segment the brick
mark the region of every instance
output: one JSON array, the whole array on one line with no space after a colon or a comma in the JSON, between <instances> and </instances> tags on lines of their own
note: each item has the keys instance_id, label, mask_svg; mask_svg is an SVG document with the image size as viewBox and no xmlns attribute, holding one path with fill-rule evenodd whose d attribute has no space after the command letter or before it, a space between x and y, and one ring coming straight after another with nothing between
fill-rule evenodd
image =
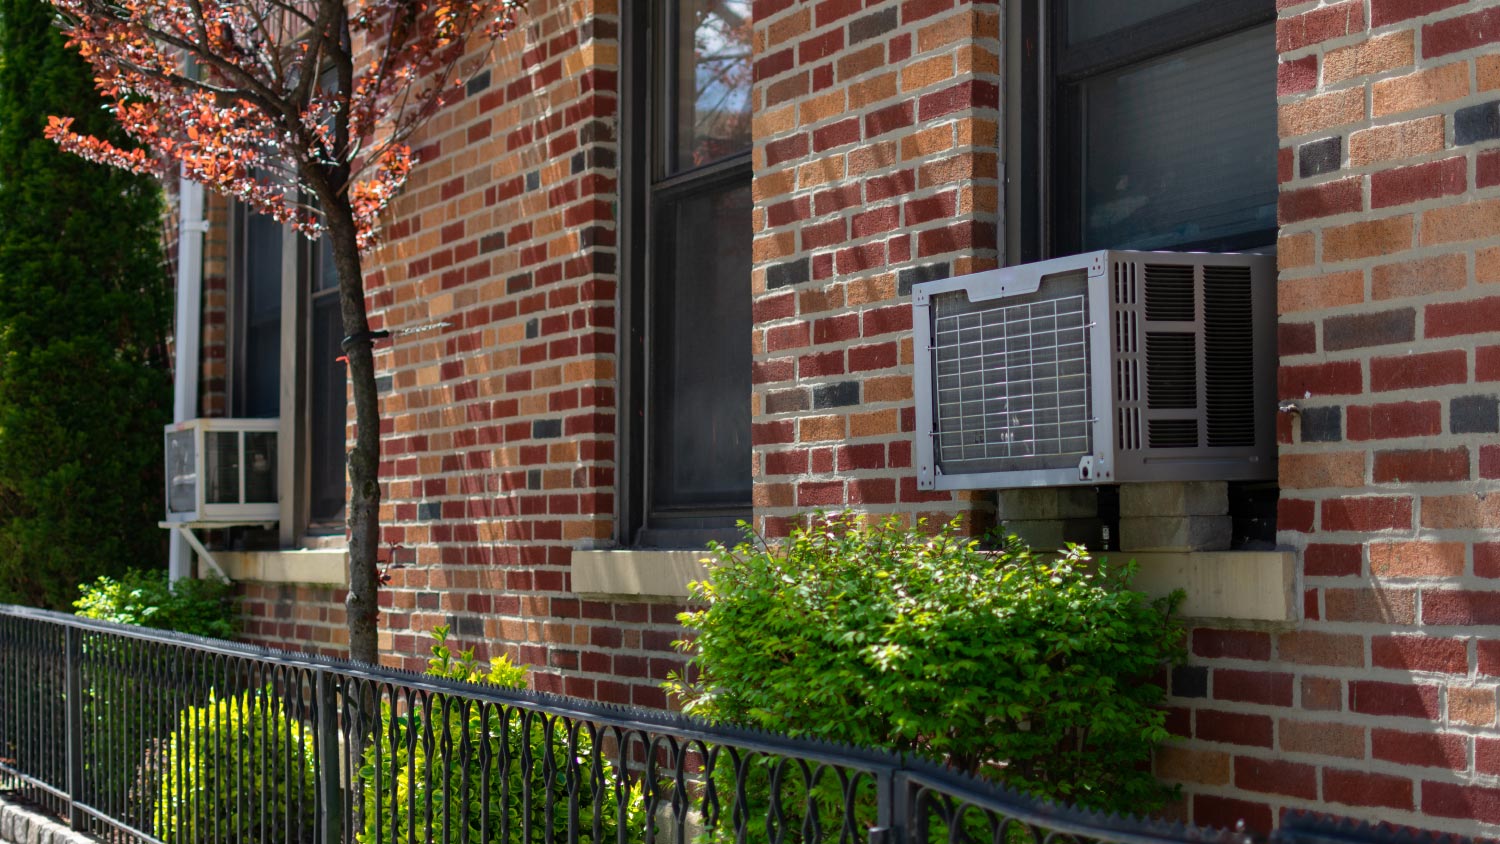
<instances>
[{"instance_id":1,"label":"brick","mask_svg":"<svg viewBox=\"0 0 1500 844\"><path fill-rule=\"evenodd\" d=\"M1416 338L1416 310L1409 307L1387 311L1331 317L1324 320L1323 340L1325 351L1337 351L1410 342Z\"/></svg>"},{"instance_id":2,"label":"brick","mask_svg":"<svg viewBox=\"0 0 1500 844\"><path fill-rule=\"evenodd\" d=\"M1423 496L1421 503L1421 523L1423 527L1437 529L1468 529L1500 527L1500 495L1487 495L1481 493L1445 496Z\"/></svg>"},{"instance_id":3,"label":"brick","mask_svg":"<svg viewBox=\"0 0 1500 844\"><path fill-rule=\"evenodd\" d=\"M1244 828L1262 830L1272 827L1272 811L1268 805L1244 800L1196 793L1193 797L1193 822L1198 825L1232 829L1243 822Z\"/></svg>"},{"instance_id":4,"label":"brick","mask_svg":"<svg viewBox=\"0 0 1500 844\"><path fill-rule=\"evenodd\" d=\"M1446 19L1425 25L1422 29L1423 58L1432 58L1470 49L1500 41L1500 8L1488 8L1466 15Z\"/></svg>"},{"instance_id":5,"label":"brick","mask_svg":"<svg viewBox=\"0 0 1500 844\"><path fill-rule=\"evenodd\" d=\"M1439 686L1375 681L1350 681L1349 686L1350 710L1361 714L1432 719L1439 715Z\"/></svg>"},{"instance_id":6,"label":"brick","mask_svg":"<svg viewBox=\"0 0 1500 844\"><path fill-rule=\"evenodd\" d=\"M1231 777L1231 754L1221 751L1187 747L1169 743L1158 747L1154 754L1154 767L1157 776L1167 780L1204 785L1228 785Z\"/></svg>"},{"instance_id":7,"label":"brick","mask_svg":"<svg viewBox=\"0 0 1500 844\"><path fill-rule=\"evenodd\" d=\"M1279 749L1285 753L1296 753L1357 759L1363 758L1365 750L1365 730L1359 726L1318 721L1304 721L1289 719L1281 719L1277 726Z\"/></svg>"},{"instance_id":8,"label":"brick","mask_svg":"<svg viewBox=\"0 0 1500 844\"><path fill-rule=\"evenodd\" d=\"M1463 349L1417 354L1410 354L1394 357L1375 358L1370 363L1370 381L1372 391L1378 392L1429 387L1466 382L1468 369L1467 356Z\"/></svg>"},{"instance_id":9,"label":"brick","mask_svg":"<svg viewBox=\"0 0 1500 844\"><path fill-rule=\"evenodd\" d=\"M1431 14L1466 2L1466 0L1370 0L1370 17L1372 26L1378 27Z\"/></svg>"},{"instance_id":10,"label":"brick","mask_svg":"<svg viewBox=\"0 0 1500 844\"><path fill-rule=\"evenodd\" d=\"M1450 254L1377 266L1372 271L1372 297L1377 300L1422 296L1461 289L1467 284L1467 264L1463 254Z\"/></svg>"},{"instance_id":11,"label":"brick","mask_svg":"<svg viewBox=\"0 0 1500 844\"><path fill-rule=\"evenodd\" d=\"M1284 225L1335 215L1360 211L1363 206L1362 177L1353 177L1304 188L1281 192L1278 205L1278 220Z\"/></svg>"},{"instance_id":12,"label":"brick","mask_svg":"<svg viewBox=\"0 0 1500 844\"><path fill-rule=\"evenodd\" d=\"M1322 526L1324 530L1335 531L1342 530L1366 532L1385 530L1410 530L1412 526L1412 498L1404 496L1360 496L1323 500L1321 508Z\"/></svg>"},{"instance_id":13,"label":"brick","mask_svg":"<svg viewBox=\"0 0 1500 844\"><path fill-rule=\"evenodd\" d=\"M1424 316L1424 336L1433 338L1485 333L1491 333L1500 328L1500 296L1458 302L1430 305L1426 308Z\"/></svg>"},{"instance_id":14,"label":"brick","mask_svg":"<svg viewBox=\"0 0 1500 844\"><path fill-rule=\"evenodd\" d=\"M1449 403L1449 427L1452 434L1500 433L1500 395L1468 395L1452 398Z\"/></svg>"},{"instance_id":15,"label":"brick","mask_svg":"<svg viewBox=\"0 0 1500 844\"><path fill-rule=\"evenodd\" d=\"M1303 676L1300 681L1301 708L1311 711L1340 711L1343 707L1343 686L1340 680L1333 678Z\"/></svg>"},{"instance_id":16,"label":"brick","mask_svg":"<svg viewBox=\"0 0 1500 844\"><path fill-rule=\"evenodd\" d=\"M1422 245L1429 245L1467 241L1500 235L1500 199L1452 205L1427 210L1422 216L1420 237Z\"/></svg>"},{"instance_id":17,"label":"brick","mask_svg":"<svg viewBox=\"0 0 1500 844\"><path fill-rule=\"evenodd\" d=\"M1311 91L1317 87L1319 70L1318 55L1309 55L1298 59L1280 61L1277 68L1277 96L1284 96Z\"/></svg>"},{"instance_id":18,"label":"brick","mask_svg":"<svg viewBox=\"0 0 1500 844\"><path fill-rule=\"evenodd\" d=\"M1463 543L1421 542L1377 542L1368 544L1371 575L1380 578L1421 577L1440 577L1457 576L1463 573L1465 561L1465 548Z\"/></svg>"},{"instance_id":19,"label":"brick","mask_svg":"<svg viewBox=\"0 0 1500 844\"><path fill-rule=\"evenodd\" d=\"M1351 166L1360 166L1415 157L1440 151L1445 147L1445 123L1443 115L1433 115L1412 120L1356 131L1350 135L1349 154Z\"/></svg>"},{"instance_id":20,"label":"brick","mask_svg":"<svg viewBox=\"0 0 1500 844\"><path fill-rule=\"evenodd\" d=\"M1454 115L1454 142L1458 147L1500 138L1500 100L1457 109Z\"/></svg>"},{"instance_id":21,"label":"brick","mask_svg":"<svg viewBox=\"0 0 1500 844\"><path fill-rule=\"evenodd\" d=\"M1277 346L1279 355L1283 358L1294 356L1314 353L1317 349L1317 335L1316 326L1311 323L1282 323L1277 326Z\"/></svg>"},{"instance_id":22,"label":"brick","mask_svg":"<svg viewBox=\"0 0 1500 844\"><path fill-rule=\"evenodd\" d=\"M1453 157L1417 165L1378 172L1370 176L1372 208L1384 208L1464 193L1467 189L1467 160L1462 157Z\"/></svg>"},{"instance_id":23,"label":"brick","mask_svg":"<svg viewBox=\"0 0 1500 844\"><path fill-rule=\"evenodd\" d=\"M1456 784L1447 782L1423 781L1421 809L1424 813L1439 817L1455 818L1486 823L1500 823L1500 788Z\"/></svg>"},{"instance_id":24,"label":"brick","mask_svg":"<svg viewBox=\"0 0 1500 844\"><path fill-rule=\"evenodd\" d=\"M1487 578L1500 578L1500 543L1493 542L1477 543L1473 545L1474 567L1475 576Z\"/></svg>"},{"instance_id":25,"label":"brick","mask_svg":"<svg viewBox=\"0 0 1500 844\"><path fill-rule=\"evenodd\" d=\"M1372 113L1376 118L1439 105L1467 96L1471 93L1468 62L1459 61L1440 66L1424 68L1402 76L1376 81L1372 86Z\"/></svg>"},{"instance_id":26,"label":"brick","mask_svg":"<svg viewBox=\"0 0 1500 844\"><path fill-rule=\"evenodd\" d=\"M1303 442L1340 442L1343 438L1343 408L1337 406L1304 408L1300 416L1300 424L1301 438Z\"/></svg>"},{"instance_id":27,"label":"brick","mask_svg":"<svg viewBox=\"0 0 1500 844\"><path fill-rule=\"evenodd\" d=\"M1376 667L1410 672L1421 671L1460 674L1466 674L1468 667L1467 644L1465 640L1419 635L1373 636L1372 643L1372 664Z\"/></svg>"},{"instance_id":28,"label":"brick","mask_svg":"<svg viewBox=\"0 0 1500 844\"><path fill-rule=\"evenodd\" d=\"M1283 496L1277 501L1278 530L1304 532L1311 532L1316 515L1316 507L1315 502L1295 499Z\"/></svg>"},{"instance_id":29,"label":"brick","mask_svg":"<svg viewBox=\"0 0 1500 844\"><path fill-rule=\"evenodd\" d=\"M1282 104L1278 107L1278 125L1280 137L1286 139L1326 132L1330 129L1362 121L1365 117L1365 101L1363 88L1353 88L1309 97Z\"/></svg>"},{"instance_id":30,"label":"brick","mask_svg":"<svg viewBox=\"0 0 1500 844\"><path fill-rule=\"evenodd\" d=\"M1323 61L1323 83L1330 86L1358 76L1372 75L1388 71L1412 66L1414 59L1414 30L1405 29L1371 38L1356 44L1327 51Z\"/></svg>"},{"instance_id":31,"label":"brick","mask_svg":"<svg viewBox=\"0 0 1500 844\"><path fill-rule=\"evenodd\" d=\"M1475 349L1475 381L1483 382L1490 381L1500 381L1500 346L1485 346Z\"/></svg>"},{"instance_id":32,"label":"brick","mask_svg":"<svg viewBox=\"0 0 1500 844\"><path fill-rule=\"evenodd\" d=\"M1311 11L1291 17L1283 17L1278 20L1276 37L1278 52L1292 52L1327 41L1362 31L1365 27L1363 3L1355 0L1319 7Z\"/></svg>"},{"instance_id":33,"label":"brick","mask_svg":"<svg viewBox=\"0 0 1500 844\"><path fill-rule=\"evenodd\" d=\"M1500 624L1500 593L1465 590L1432 590L1423 591L1422 620L1426 625L1467 626Z\"/></svg>"},{"instance_id":34,"label":"brick","mask_svg":"<svg viewBox=\"0 0 1500 844\"><path fill-rule=\"evenodd\" d=\"M1329 138L1308 142L1297 147L1298 177L1304 179L1336 171L1341 167L1343 155L1343 136L1334 136ZM1352 180L1358 194L1359 179ZM1362 200L1357 195L1354 201L1356 208ZM1282 193L1281 200L1285 208L1286 193Z\"/></svg>"},{"instance_id":35,"label":"brick","mask_svg":"<svg viewBox=\"0 0 1500 844\"><path fill-rule=\"evenodd\" d=\"M1195 736L1199 740L1271 748L1273 727L1272 720L1268 716L1243 714L1200 709L1196 714Z\"/></svg>"},{"instance_id":36,"label":"brick","mask_svg":"<svg viewBox=\"0 0 1500 844\"><path fill-rule=\"evenodd\" d=\"M1376 452L1374 459L1373 478L1376 483L1424 483L1463 480L1469 477L1469 450L1464 447L1449 449L1431 449Z\"/></svg>"},{"instance_id":37,"label":"brick","mask_svg":"<svg viewBox=\"0 0 1500 844\"><path fill-rule=\"evenodd\" d=\"M1410 779L1384 774L1326 768L1322 771L1323 799L1331 803L1353 806L1365 806L1407 810L1414 808L1414 788Z\"/></svg>"},{"instance_id":38,"label":"brick","mask_svg":"<svg viewBox=\"0 0 1500 844\"><path fill-rule=\"evenodd\" d=\"M1353 395L1363 392L1363 381L1360 363L1351 361L1281 367L1278 371L1278 396L1287 399L1301 399L1313 396L1334 395Z\"/></svg>"},{"instance_id":39,"label":"brick","mask_svg":"<svg viewBox=\"0 0 1500 844\"><path fill-rule=\"evenodd\" d=\"M1288 707L1292 704L1293 692L1292 675L1288 673L1233 669L1215 669L1213 673L1213 698L1220 700Z\"/></svg>"},{"instance_id":40,"label":"brick","mask_svg":"<svg viewBox=\"0 0 1500 844\"><path fill-rule=\"evenodd\" d=\"M1390 255L1410 248L1413 240L1413 219L1410 214L1382 219L1368 220L1330 228L1323 232L1323 258L1326 263Z\"/></svg>"},{"instance_id":41,"label":"brick","mask_svg":"<svg viewBox=\"0 0 1500 844\"><path fill-rule=\"evenodd\" d=\"M1490 726L1496 722L1496 690L1492 687L1449 686L1447 693L1447 704L1448 720L1452 723L1480 726ZM1488 756L1489 762L1477 761L1476 768L1485 773L1500 774L1500 739L1479 739L1476 743L1476 755L1482 759Z\"/></svg>"},{"instance_id":42,"label":"brick","mask_svg":"<svg viewBox=\"0 0 1500 844\"><path fill-rule=\"evenodd\" d=\"M1281 660L1294 664L1345 667L1360 667L1364 665L1364 649L1362 640L1358 635L1337 634L1314 631L1294 631L1277 636L1277 652Z\"/></svg>"},{"instance_id":43,"label":"brick","mask_svg":"<svg viewBox=\"0 0 1500 844\"><path fill-rule=\"evenodd\" d=\"M1342 577L1357 576L1362 568L1362 546L1353 544L1348 545L1317 543L1305 547L1303 554L1303 573L1309 577Z\"/></svg>"},{"instance_id":44,"label":"brick","mask_svg":"<svg viewBox=\"0 0 1500 844\"><path fill-rule=\"evenodd\" d=\"M1312 310L1322 310L1356 304L1364 300L1364 274L1359 270L1305 278L1283 280L1278 283L1277 298L1278 313L1283 315Z\"/></svg>"},{"instance_id":45,"label":"brick","mask_svg":"<svg viewBox=\"0 0 1500 844\"><path fill-rule=\"evenodd\" d=\"M1365 465L1364 452L1347 451L1343 452L1308 454L1282 454L1278 460L1280 484L1285 489L1347 488L1364 486L1365 482Z\"/></svg>"},{"instance_id":46,"label":"brick","mask_svg":"<svg viewBox=\"0 0 1500 844\"><path fill-rule=\"evenodd\" d=\"M1234 760L1234 785L1243 791L1274 794L1315 801L1318 790L1317 768L1308 764L1243 756L1237 756Z\"/></svg>"},{"instance_id":47,"label":"brick","mask_svg":"<svg viewBox=\"0 0 1500 844\"><path fill-rule=\"evenodd\" d=\"M1467 738L1460 735L1437 733L1415 733L1385 729L1374 729L1371 734L1372 754L1374 758L1399 764L1423 767L1437 767L1464 771L1468 766L1469 743Z\"/></svg>"},{"instance_id":48,"label":"brick","mask_svg":"<svg viewBox=\"0 0 1500 844\"><path fill-rule=\"evenodd\" d=\"M1177 698L1199 699L1208 697L1209 670L1204 666L1188 665L1179 665L1173 667L1170 674L1170 695Z\"/></svg>"},{"instance_id":49,"label":"brick","mask_svg":"<svg viewBox=\"0 0 1500 844\"><path fill-rule=\"evenodd\" d=\"M1326 620L1333 622L1378 623L1397 626L1410 626L1416 623L1416 590L1382 587L1377 588L1324 589L1324 603Z\"/></svg>"},{"instance_id":50,"label":"brick","mask_svg":"<svg viewBox=\"0 0 1500 844\"><path fill-rule=\"evenodd\" d=\"M1195 628L1192 632L1192 650L1195 655L1207 659L1236 659L1264 661L1270 659L1271 645L1269 634L1262 632L1238 630L1219 630L1207 628Z\"/></svg>"},{"instance_id":51,"label":"brick","mask_svg":"<svg viewBox=\"0 0 1500 844\"><path fill-rule=\"evenodd\" d=\"M1375 439L1392 439L1419 436L1429 436L1441 433L1441 403L1433 401L1425 402L1404 402L1381 404L1370 406L1352 406L1348 408L1347 437L1353 441L1363 441Z\"/></svg>"}]
</instances>

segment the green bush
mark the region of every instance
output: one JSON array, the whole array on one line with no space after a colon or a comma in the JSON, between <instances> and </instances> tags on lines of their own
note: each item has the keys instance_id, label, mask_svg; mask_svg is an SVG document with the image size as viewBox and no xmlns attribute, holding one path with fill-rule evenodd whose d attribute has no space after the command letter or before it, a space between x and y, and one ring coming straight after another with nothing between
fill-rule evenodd
<instances>
[{"instance_id":1,"label":"green bush","mask_svg":"<svg viewBox=\"0 0 1500 844\"><path fill-rule=\"evenodd\" d=\"M212 696L204 706L183 709L161 760L162 781L153 806L154 834L167 844L195 844L226 841L272 841L311 844L316 836L314 735L286 713L279 698L265 690L253 690L224 700Z\"/></svg>"},{"instance_id":2,"label":"green bush","mask_svg":"<svg viewBox=\"0 0 1500 844\"><path fill-rule=\"evenodd\" d=\"M165 571L130 569L117 580L105 575L81 587L82 594L74 603L75 615L221 639L231 639L239 632L231 584L211 579L183 579L171 584Z\"/></svg>"},{"instance_id":3,"label":"green bush","mask_svg":"<svg viewBox=\"0 0 1500 844\"><path fill-rule=\"evenodd\" d=\"M668 684L690 713L725 722L833 741L915 752L1039 796L1100 809L1143 811L1159 806L1170 794L1148 771L1151 748L1166 736L1162 689L1150 681L1165 665L1181 658L1181 631L1170 616L1180 596L1154 601L1128 587L1135 568L1094 563L1077 547L1056 559L1035 555L1012 537L992 552L959 535L956 520L932 535L889 521L873 527L846 513L796 531L777 548L751 539L732 549L716 546L707 581L693 585L705 607L679 618L698 635L682 645L698 675L692 682L676 676Z\"/></svg>"},{"instance_id":4,"label":"green bush","mask_svg":"<svg viewBox=\"0 0 1500 844\"><path fill-rule=\"evenodd\" d=\"M512 840L520 836L524 817L538 841L548 819L549 799L552 827L560 835L569 828L568 743L562 720L553 723L556 732L550 745L540 716L524 725L517 710L505 717L493 706L484 717L474 702L462 711L459 699L451 699L445 716L442 697L437 695L426 705L398 714L382 701L380 732L364 750L359 776L363 783L363 829L357 837L360 844L377 844L397 840L412 844L460 840L460 825L468 826L468 841L483 842L481 820L487 806L489 840L501 840L502 818L508 818ZM588 734L580 728L572 749L580 770L577 792L579 841L613 842L618 823L618 796L614 784L614 766L600 754L598 779L591 775L595 748ZM446 645L447 627L437 627L427 675L516 689L525 687L526 669L497 656L486 669L476 663L472 650L455 653ZM644 811L638 787L623 789L629 829L644 832ZM486 784L480 764L480 742L488 742L491 766ZM471 744L467 765L461 754L461 737L466 734ZM549 752L555 770L549 779L543 770L543 760ZM442 750L445 717L451 745L446 756ZM500 759L509 758L509 769L501 776ZM529 768L522 768L523 752L533 760Z\"/></svg>"}]
</instances>

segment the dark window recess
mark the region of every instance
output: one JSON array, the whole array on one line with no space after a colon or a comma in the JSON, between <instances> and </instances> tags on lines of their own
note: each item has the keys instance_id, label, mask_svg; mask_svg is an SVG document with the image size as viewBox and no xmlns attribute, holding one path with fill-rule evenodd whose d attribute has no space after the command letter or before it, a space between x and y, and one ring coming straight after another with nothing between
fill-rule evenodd
<instances>
[{"instance_id":1,"label":"dark window recess","mask_svg":"<svg viewBox=\"0 0 1500 844\"><path fill-rule=\"evenodd\" d=\"M309 503L308 517L311 525L342 530L346 496L346 430L348 407L346 387L347 367L340 359L343 333L338 290L338 277L332 254L331 238L325 236L318 241L310 294L310 326L308 371Z\"/></svg>"},{"instance_id":2,"label":"dark window recess","mask_svg":"<svg viewBox=\"0 0 1500 844\"><path fill-rule=\"evenodd\" d=\"M628 275L625 388L628 461L621 478L626 543L662 547L695 547L710 539L735 539L735 522L751 516L750 380L752 199L750 189L750 97L752 73L748 0L671 0L635 6L626 19L624 89L636 93L626 104L623 131L627 158L622 249ZM806 267L789 267L777 275L785 286L805 280Z\"/></svg>"},{"instance_id":3,"label":"dark window recess","mask_svg":"<svg viewBox=\"0 0 1500 844\"><path fill-rule=\"evenodd\" d=\"M279 415L281 329L282 227L273 218L241 209L238 259L241 282L239 305L240 354L235 366L235 412L237 416L255 418L273 418Z\"/></svg>"}]
</instances>

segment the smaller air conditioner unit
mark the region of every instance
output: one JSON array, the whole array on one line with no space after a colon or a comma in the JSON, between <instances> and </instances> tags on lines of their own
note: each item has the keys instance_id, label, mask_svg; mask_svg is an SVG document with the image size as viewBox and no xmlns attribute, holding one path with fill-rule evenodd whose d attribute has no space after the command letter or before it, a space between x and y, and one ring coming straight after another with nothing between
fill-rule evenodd
<instances>
[{"instance_id":1,"label":"smaller air conditioner unit","mask_svg":"<svg viewBox=\"0 0 1500 844\"><path fill-rule=\"evenodd\" d=\"M279 520L278 487L278 419L201 418L168 425L165 430L167 524L198 526L273 523Z\"/></svg>"},{"instance_id":2,"label":"smaller air conditioner unit","mask_svg":"<svg viewBox=\"0 0 1500 844\"><path fill-rule=\"evenodd\" d=\"M1275 258L1265 255L1104 251L918 284L913 287L918 487L926 490L1110 484L1138 481L1259 480L1275 478Z\"/></svg>"}]
</instances>

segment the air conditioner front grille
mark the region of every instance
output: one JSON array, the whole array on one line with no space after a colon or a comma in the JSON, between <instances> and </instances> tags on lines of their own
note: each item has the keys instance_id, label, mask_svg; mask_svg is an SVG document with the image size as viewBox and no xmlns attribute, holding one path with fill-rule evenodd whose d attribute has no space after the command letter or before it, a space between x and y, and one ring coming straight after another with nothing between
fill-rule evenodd
<instances>
[{"instance_id":1,"label":"air conditioner front grille","mask_svg":"<svg viewBox=\"0 0 1500 844\"><path fill-rule=\"evenodd\" d=\"M1249 267L1210 267L1204 267L1204 356L1206 424L1208 445L1215 447L1253 446L1255 442L1254 384L1254 325L1243 316L1251 311L1253 303L1252 275Z\"/></svg>"},{"instance_id":2,"label":"air conditioner front grille","mask_svg":"<svg viewBox=\"0 0 1500 844\"><path fill-rule=\"evenodd\" d=\"M996 306L965 308L957 313L939 314L933 324L938 452L943 465L1087 454L1090 447L1087 307L1083 294Z\"/></svg>"},{"instance_id":3,"label":"air conditioner front grille","mask_svg":"<svg viewBox=\"0 0 1500 844\"><path fill-rule=\"evenodd\" d=\"M1189 265L1174 265L1148 264L1144 266L1146 319L1150 321L1177 321L1190 322L1195 320L1196 314L1194 291L1194 267Z\"/></svg>"},{"instance_id":4,"label":"air conditioner front grille","mask_svg":"<svg viewBox=\"0 0 1500 844\"><path fill-rule=\"evenodd\" d=\"M1184 333L1146 332L1146 379L1147 407L1152 410L1173 409L1191 410L1198 406L1196 340L1194 334Z\"/></svg>"},{"instance_id":5,"label":"air conditioner front grille","mask_svg":"<svg viewBox=\"0 0 1500 844\"><path fill-rule=\"evenodd\" d=\"M1149 447L1154 448L1195 448L1198 444L1198 428L1196 419L1152 419L1149 423Z\"/></svg>"}]
</instances>

